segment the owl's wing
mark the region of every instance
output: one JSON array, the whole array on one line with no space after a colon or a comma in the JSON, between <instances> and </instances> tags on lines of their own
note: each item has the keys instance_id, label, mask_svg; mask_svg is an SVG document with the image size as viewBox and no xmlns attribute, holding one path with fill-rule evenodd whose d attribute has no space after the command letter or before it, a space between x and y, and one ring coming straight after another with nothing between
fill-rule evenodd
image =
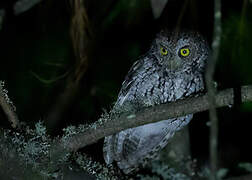
<instances>
[{"instance_id":1,"label":"owl's wing","mask_svg":"<svg viewBox=\"0 0 252 180\"><path fill-rule=\"evenodd\" d=\"M127 129L127 130L119 132L119 133L109 136L105 137L103 149L103 154L106 164L110 164L114 161L118 161L120 158L123 147L123 144L124 140L128 134L132 134L128 131L131 131L131 129Z\"/></svg>"},{"instance_id":2,"label":"owl's wing","mask_svg":"<svg viewBox=\"0 0 252 180\"><path fill-rule=\"evenodd\" d=\"M114 154L113 150L114 142L114 138L113 136L115 135L113 135L105 137L104 142L103 149L103 153L104 159L106 163L107 164L111 164L114 160Z\"/></svg>"},{"instance_id":3,"label":"owl's wing","mask_svg":"<svg viewBox=\"0 0 252 180\"><path fill-rule=\"evenodd\" d=\"M129 91L135 82L138 77L137 75L139 74L142 69L144 62L144 58L139 58L132 66L129 71L122 84L122 87L119 93L118 98L112 110L112 114L114 112L119 113L116 111L120 111L117 109L122 109L123 103L124 105L125 100L128 100ZM127 131L122 131L120 133L106 137L105 138L104 142L103 151L105 161L107 164L111 164L114 160L118 159L118 156L116 157L118 151L123 151L119 149L121 148L122 150L122 143L124 142L124 138L126 134L131 134Z\"/></svg>"},{"instance_id":4,"label":"owl's wing","mask_svg":"<svg viewBox=\"0 0 252 180\"><path fill-rule=\"evenodd\" d=\"M129 91L134 84L137 79L138 79L138 75L142 73L139 73L144 70L143 67L143 63L144 65L145 58L141 58L133 64L124 80L122 84L122 87L119 93L117 101L115 105L115 107L117 107L122 106L126 99L128 99Z\"/></svg>"},{"instance_id":5,"label":"owl's wing","mask_svg":"<svg viewBox=\"0 0 252 180\"><path fill-rule=\"evenodd\" d=\"M115 148L114 149L114 153L116 154L115 159L120 169L121 169L127 174L136 169L139 165L144 163L151 159L155 158L160 150L167 144L169 139L173 136L175 132L179 130L188 123L191 119L193 115L188 115L188 116L177 118L162 121L155 123L148 124L134 128L128 129L124 131L117 134L114 143Z\"/></svg>"},{"instance_id":6,"label":"owl's wing","mask_svg":"<svg viewBox=\"0 0 252 180\"><path fill-rule=\"evenodd\" d=\"M148 160L155 158L158 152L167 144L169 139L173 136L175 132L179 130L186 125L187 125L192 118L192 115L187 115L187 116L166 120L155 123L148 124L134 128L127 129L116 134L111 136L106 137L103 149L105 162L110 165L113 161L117 161L118 167L124 171L124 173L128 174L136 169L141 164L148 162Z\"/></svg>"}]
</instances>

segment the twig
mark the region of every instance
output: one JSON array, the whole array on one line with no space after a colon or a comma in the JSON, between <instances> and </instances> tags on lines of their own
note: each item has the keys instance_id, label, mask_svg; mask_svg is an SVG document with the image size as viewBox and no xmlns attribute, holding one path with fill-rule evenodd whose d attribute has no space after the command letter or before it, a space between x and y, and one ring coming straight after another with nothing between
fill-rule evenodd
<instances>
[{"instance_id":1,"label":"twig","mask_svg":"<svg viewBox=\"0 0 252 180\"><path fill-rule=\"evenodd\" d=\"M209 110L209 117L211 122L210 131L210 164L211 174L210 178L211 180L215 180L217 178L216 175L218 167L218 161L217 163L218 155L217 147L218 145L218 121L216 109L215 110L216 104L215 99L216 87L214 87L213 78L215 70L215 68L219 54L220 41L221 37L221 4L220 0L215 0L214 3L214 27L213 38L212 47L213 51L210 59L208 65L205 76L206 82L207 92L210 105Z\"/></svg>"},{"instance_id":2,"label":"twig","mask_svg":"<svg viewBox=\"0 0 252 180\"><path fill-rule=\"evenodd\" d=\"M91 126L85 130L85 131L67 139L66 141L64 138L64 143L59 142L58 146L64 146L57 149L65 149L71 151L75 151L86 146L91 144L102 138L126 129L150 123L153 123L161 120L173 118L195 113L207 110L210 108L209 99L207 95L203 95L203 96L186 99L171 103L158 105L151 107L145 108L135 114L123 114L119 117L114 119L110 119L103 123L97 123L96 126ZM229 89L218 92L215 98L215 107L220 107L232 105L234 101L234 94L233 89ZM241 90L242 102L252 101L252 85L248 86L243 86Z\"/></svg>"},{"instance_id":3,"label":"twig","mask_svg":"<svg viewBox=\"0 0 252 180\"><path fill-rule=\"evenodd\" d=\"M7 94L7 90L4 89L4 82L2 81L0 81L0 105L5 113L8 119L11 124L12 127L15 128L19 127L20 125L18 118L15 112L15 107L12 102L9 98Z\"/></svg>"}]
</instances>

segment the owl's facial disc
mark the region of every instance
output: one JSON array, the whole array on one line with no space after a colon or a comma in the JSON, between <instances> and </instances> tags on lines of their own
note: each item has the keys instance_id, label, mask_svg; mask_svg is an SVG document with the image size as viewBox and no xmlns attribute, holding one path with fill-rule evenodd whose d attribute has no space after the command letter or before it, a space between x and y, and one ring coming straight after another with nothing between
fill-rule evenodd
<instances>
[{"instance_id":1,"label":"owl's facial disc","mask_svg":"<svg viewBox=\"0 0 252 180\"><path fill-rule=\"evenodd\" d=\"M179 55L173 53L166 47L161 45L159 48L160 50L159 54L161 61L162 65L170 71L176 71L181 68L182 68L183 64L182 60L179 56ZM184 48L179 51L179 53L182 53L182 56L188 56L189 54L190 53L188 48Z\"/></svg>"}]
</instances>

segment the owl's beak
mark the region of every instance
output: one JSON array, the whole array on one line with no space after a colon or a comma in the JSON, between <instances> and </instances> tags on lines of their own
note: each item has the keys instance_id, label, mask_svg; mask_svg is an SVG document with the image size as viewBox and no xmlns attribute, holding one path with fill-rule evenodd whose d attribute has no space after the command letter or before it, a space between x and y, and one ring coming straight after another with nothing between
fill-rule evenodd
<instances>
[{"instance_id":1,"label":"owl's beak","mask_svg":"<svg viewBox=\"0 0 252 180\"><path fill-rule=\"evenodd\" d=\"M181 62L182 64L181 59L173 58L175 59L170 59L168 62L168 69L172 70L170 71L175 71L181 67Z\"/></svg>"}]
</instances>

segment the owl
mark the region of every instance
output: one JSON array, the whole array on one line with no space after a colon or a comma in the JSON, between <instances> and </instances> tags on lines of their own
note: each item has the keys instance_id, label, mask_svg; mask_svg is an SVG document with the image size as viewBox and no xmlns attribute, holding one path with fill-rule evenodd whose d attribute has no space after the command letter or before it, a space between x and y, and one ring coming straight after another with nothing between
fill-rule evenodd
<instances>
[{"instance_id":1,"label":"owl","mask_svg":"<svg viewBox=\"0 0 252 180\"><path fill-rule=\"evenodd\" d=\"M206 41L198 33L192 32L173 32L161 31L156 37L147 53L134 63L127 75L123 83L116 102L111 111L112 113L125 112L135 112L144 107L153 106L159 104L171 102L191 96L196 96L198 92L202 91L204 87L203 75L209 52L209 48ZM165 119L159 122L148 124L133 128L127 129L111 136L105 137L103 149L104 157L106 164L111 164L114 160L124 173L128 174L135 170L140 166L155 158L160 150L165 147L171 137L178 131L189 123L194 115L190 114L185 116L171 119Z\"/></svg>"}]
</instances>

